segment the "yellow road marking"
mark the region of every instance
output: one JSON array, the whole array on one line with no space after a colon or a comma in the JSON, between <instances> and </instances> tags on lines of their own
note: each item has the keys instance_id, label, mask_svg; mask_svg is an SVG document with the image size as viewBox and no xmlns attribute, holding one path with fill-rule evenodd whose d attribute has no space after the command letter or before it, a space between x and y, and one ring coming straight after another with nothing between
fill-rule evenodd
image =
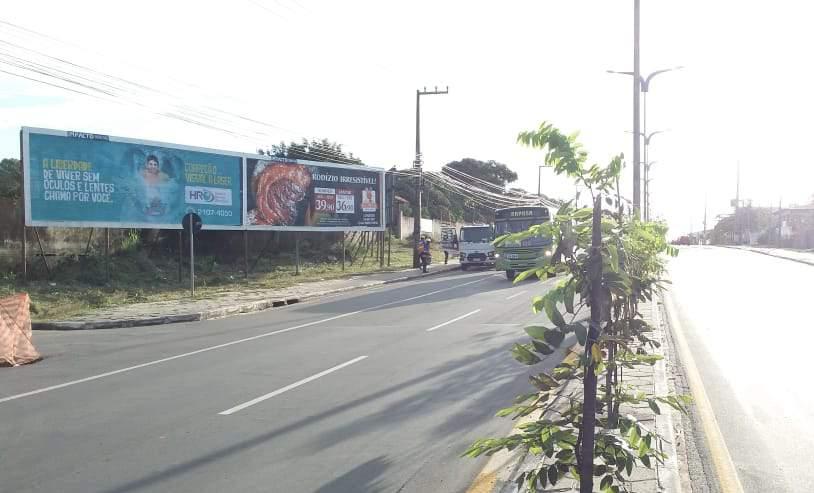
<instances>
[{"instance_id":1,"label":"yellow road marking","mask_svg":"<svg viewBox=\"0 0 814 493\"><path fill-rule=\"evenodd\" d=\"M671 298L671 293L667 293L663 298L667 307L667 313L686 373L690 389L706 436L707 442L720 485L723 493L743 493L743 489L733 462L719 427L700 375L678 319L675 315L677 312Z\"/></svg>"}]
</instances>

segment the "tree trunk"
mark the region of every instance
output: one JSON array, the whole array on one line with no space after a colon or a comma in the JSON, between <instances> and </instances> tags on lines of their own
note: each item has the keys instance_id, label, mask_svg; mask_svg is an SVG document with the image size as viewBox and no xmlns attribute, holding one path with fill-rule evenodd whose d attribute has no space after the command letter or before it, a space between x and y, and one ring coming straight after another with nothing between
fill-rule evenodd
<instances>
[{"instance_id":1,"label":"tree trunk","mask_svg":"<svg viewBox=\"0 0 814 493\"><path fill-rule=\"evenodd\" d=\"M585 369L582 435L582 441L580 453L580 493L593 493L593 463L596 417L597 379L595 372L595 364L592 357L592 349L599 336L602 310L601 289L602 263L601 250L601 193L594 200L592 232L591 263L589 270L591 282L591 294L590 299L591 317L585 349L585 355L588 363Z\"/></svg>"}]
</instances>

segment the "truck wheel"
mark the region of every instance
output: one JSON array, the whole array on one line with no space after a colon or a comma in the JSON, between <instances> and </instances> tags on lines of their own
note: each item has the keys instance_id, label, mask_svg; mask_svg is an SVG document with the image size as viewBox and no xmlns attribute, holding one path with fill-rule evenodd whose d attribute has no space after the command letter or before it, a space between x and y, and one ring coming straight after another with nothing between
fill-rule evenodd
<instances>
[{"instance_id":1,"label":"truck wheel","mask_svg":"<svg viewBox=\"0 0 814 493\"><path fill-rule=\"evenodd\" d=\"M517 275L515 271L513 270L506 270L506 276L509 281L514 281Z\"/></svg>"},{"instance_id":2,"label":"truck wheel","mask_svg":"<svg viewBox=\"0 0 814 493\"><path fill-rule=\"evenodd\" d=\"M469 267L468 264L461 264L461 270L466 271L468 268Z\"/></svg>"}]
</instances>

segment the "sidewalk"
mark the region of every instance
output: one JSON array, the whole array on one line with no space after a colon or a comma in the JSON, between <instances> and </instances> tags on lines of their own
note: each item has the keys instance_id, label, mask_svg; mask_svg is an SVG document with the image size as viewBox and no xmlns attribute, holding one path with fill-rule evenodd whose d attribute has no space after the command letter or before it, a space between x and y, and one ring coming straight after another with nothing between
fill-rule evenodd
<instances>
[{"instance_id":1,"label":"sidewalk","mask_svg":"<svg viewBox=\"0 0 814 493\"><path fill-rule=\"evenodd\" d=\"M621 409L623 413L633 415L646 426L655 430L664 437L663 450L669 457L663 465L656 463L653 469L637 467L626 486L638 493L682 492L682 474L679 462L683 461L683 435L681 427L682 420L679 413L666 405L661 406L661 415L656 415L645 403L634 407L629 405ZM654 326L655 331L648 336L661 343L661 347L650 351L665 357L653 366L641 367L634 371L625 370L624 382L644 391L658 395L675 393L674 377L666 325L661 312L659 297L654 302L640 304L639 308L644 318ZM539 465L540 457L520 451L510 456L495 454L481 474L482 477L490 476L491 488L475 489L470 491L494 493L515 493L526 490L519 489L515 481L523 471L531 470ZM581 381L572 381L563 393L569 393L571 385L581 385ZM563 488L579 485L571 485L567 481L556 485Z\"/></svg>"},{"instance_id":2,"label":"sidewalk","mask_svg":"<svg viewBox=\"0 0 814 493\"><path fill-rule=\"evenodd\" d=\"M86 315L60 321L32 322L33 330L78 330L101 329L154 325L205 320L243 313L249 313L292 304L312 298L433 275L458 269L460 265L456 262L447 265L437 264L430 266L430 272L424 275L417 269L412 269L350 276L345 278L302 283L283 289L261 289L227 292L214 298L190 299L123 305L95 311Z\"/></svg>"},{"instance_id":3,"label":"sidewalk","mask_svg":"<svg viewBox=\"0 0 814 493\"><path fill-rule=\"evenodd\" d=\"M762 254L794 261L810 265L814 265L814 252L789 249L765 247L739 246L732 246L729 248L734 248Z\"/></svg>"}]
</instances>

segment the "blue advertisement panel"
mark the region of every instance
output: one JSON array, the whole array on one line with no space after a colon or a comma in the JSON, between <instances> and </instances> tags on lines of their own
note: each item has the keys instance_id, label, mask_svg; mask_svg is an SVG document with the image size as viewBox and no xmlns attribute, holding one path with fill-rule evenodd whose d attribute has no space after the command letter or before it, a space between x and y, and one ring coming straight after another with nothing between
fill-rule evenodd
<instances>
[{"instance_id":1,"label":"blue advertisement panel","mask_svg":"<svg viewBox=\"0 0 814 493\"><path fill-rule=\"evenodd\" d=\"M201 216L205 229L228 229L241 227L242 197L241 186L242 158L236 154L92 134L34 129L23 129L23 150L26 190L26 223L33 226L42 225L114 227L143 227L178 229L182 218L187 212L195 212Z\"/></svg>"}]
</instances>

